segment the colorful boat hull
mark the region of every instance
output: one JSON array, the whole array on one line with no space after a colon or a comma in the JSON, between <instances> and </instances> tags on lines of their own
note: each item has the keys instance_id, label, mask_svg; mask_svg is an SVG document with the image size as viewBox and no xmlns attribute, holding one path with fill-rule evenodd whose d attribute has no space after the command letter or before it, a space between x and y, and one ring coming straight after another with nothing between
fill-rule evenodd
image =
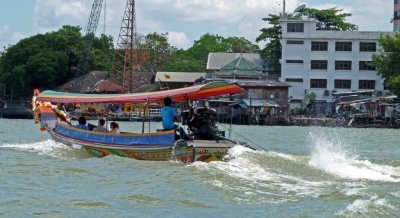
<instances>
[{"instance_id":1,"label":"colorful boat hull","mask_svg":"<svg viewBox=\"0 0 400 218\"><path fill-rule=\"evenodd\" d=\"M209 162L225 160L229 149L236 144L223 140L219 141L201 140L190 141L178 140L175 141L175 131L163 131L152 133L145 133L141 134L133 133L127 133L115 134L95 132L76 128L65 122L61 121L55 111L46 107L40 107L40 122L43 127L51 136L56 141L71 146L80 146L85 150L96 157L103 157L109 155L116 155L140 160L157 161L177 161L185 163L191 163L195 161Z\"/></svg>"}]
</instances>

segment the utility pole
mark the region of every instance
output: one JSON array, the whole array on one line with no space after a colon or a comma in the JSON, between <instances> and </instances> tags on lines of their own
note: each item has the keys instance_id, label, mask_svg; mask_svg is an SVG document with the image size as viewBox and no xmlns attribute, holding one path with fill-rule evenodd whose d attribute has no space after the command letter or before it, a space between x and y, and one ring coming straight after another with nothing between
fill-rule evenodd
<instances>
[{"instance_id":1,"label":"utility pole","mask_svg":"<svg viewBox=\"0 0 400 218\"><path fill-rule=\"evenodd\" d=\"M283 9L282 14L282 18L285 18L286 16L286 0L281 0L283 1L277 1L277 2L280 6L282 3Z\"/></svg>"}]
</instances>

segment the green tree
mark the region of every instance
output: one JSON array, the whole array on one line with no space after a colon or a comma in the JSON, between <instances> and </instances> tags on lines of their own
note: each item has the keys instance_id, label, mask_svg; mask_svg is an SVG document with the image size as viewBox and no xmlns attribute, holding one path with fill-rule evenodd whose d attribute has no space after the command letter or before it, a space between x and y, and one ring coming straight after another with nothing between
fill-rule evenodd
<instances>
[{"instance_id":1,"label":"green tree","mask_svg":"<svg viewBox=\"0 0 400 218\"><path fill-rule=\"evenodd\" d=\"M22 40L6 49L0 57L0 83L4 84L18 96L26 97L31 96L33 88L47 89L51 89L64 83L76 76L76 71L73 70L77 63L80 56L83 40L79 27L67 26L63 26L60 30L43 34L39 34ZM112 38L103 36L98 39L96 38L90 51L90 69L104 70L109 69L112 51Z\"/></svg>"},{"instance_id":2,"label":"green tree","mask_svg":"<svg viewBox=\"0 0 400 218\"><path fill-rule=\"evenodd\" d=\"M301 103L302 107L305 111L313 111L315 110L316 102L316 93L312 92L310 93L306 93L304 97L304 98Z\"/></svg>"},{"instance_id":3,"label":"green tree","mask_svg":"<svg viewBox=\"0 0 400 218\"><path fill-rule=\"evenodd\" d=\"M161 67L169 62L173 56L174 53L177 49L168 43L168 33L162 33L160 34L155 32L145 36L140 48L146 52L148 56L147 61L145 61L144 68L148 71L154 74L161 69Z\"/></svg>"},{"instance_id":4,"label":"green tree","mask_svg":"<svg viewBox=\"0 0 400 218\"><path fill-rule=\"evenodd\" d=\"M170 61L162 66L161 70L163 71L172 72L204 72L205 70L204 63L198 59L194 58L189 55L188 55L186 50L181 49L174 52L173 56L172 56Z\"/></svg>"},{"instance_id":5,"label":"green tree","mask_svg":"<svg viewBox=\"0 0 400 218\"><path fill-rule=\"evenodd\" d=\"M113 43L113 37L102 34L100 37L95 37L89 53L89 72L93 70L101 70L108 71L111 69L113 57L115 52L114 50Z\"/></svg>"},{"instance_id":6,"label":"green tree","mask_svg":"<svg viewBox=\"0 0 400 218\"><path fill-rule=\"evenodd\" d=\"M282 30L279 22L280 18L278 15L269 14L267 18L263 18L262 20L268 22L268 27L260 30L261 34L257 37L256 42L266 41L267 42L266 46L262 49L261 54L263 58L269 58L271 63L271 67L275 68L276 70L280 70L280 65L279 61L281 57L281 52L282 48L280 42L282 34ZM299 15L307 15L316 18L318 30L339 30L341 31L356 30L359 28L355 25L350 23L345 22L346 18L351 16L353 14L347 13L342 13L344 9L331 8L322 10L307 8Z\"/></svg>"},{"instance_id":7,"label":"green tree","mask_svg":"<svg viewBox=\"0 0 400 218\"><path fill-rule=\"evenodd\" d=\"M317 21L317 30L324 30L343 31L347 31L358 30L358 26L357 25L346 22L344 21L348 18L346 17L350 17L353 15L350 13L343 13L343 9L339 9L335 7L331 8L321 10L312 8L305 8L303 12L300 14L305 15L307 15L311 17L315 17Z\"/></svg>"},{"instance_id":8,"label":"green tree","mask_svg":"<svg viewBox=\"0 0 400 218\"><path fill-rule=\"evenodd\" d=\"M194 43L192 47L187 50L187 55L188 55L193 58L197 59L204 63L208 62L207 61L208 55L211 52L228 52L230 49L229 45L225 42L225 38L221 36L208 33L202 36L201 36L199 40L194 41Z\"/></svg>"},{"instance_id":9,"label":"green tree","mask_svg":"<svg viewBox=\"0 0 400 218\"><path fill-rule=\"evenodd\" d=\"M261 34L256 38L256 42L267 41L267 43L265 47L261 50L261 56L265 58L269 58L270 62L270 66L271 68L279 70L280 68L280 64L279 60L281 59L281 53L282 47L280 42L282 33L282 29L279 22L280 18L279 16L271 14L269 14L269 17L261 19L267 22L270 27L261 29Z\"/></svg>"},{"instance_id":10,"label":"green tree","mask_svg":"<svg viewBox=\"0 0 400 218\"><path fill-rule=\"evenodd\" d=\"M379 43L382 49L378 54L373 54L373 64L376 68L379 75L381 75L384 80L385 78L385 86L395 94L400 97L400 38L400 34L393 36L381 36L379 39Z\"/></svg>"},{"instance_id":11,"label":"green tree","mask_svg":"<svg viewBox=\"0 0 400 218\"><path fill-rule=\"evenodd\" d=\"M229 48L228 52L240 53L241 52L254 52L260 50L259 46L255 44L254 44L245 38L243 37L229 37L225 39L225 42Z\"/></svg>"},{"instance_id":12,"label":"green tree","mask_svg":"<svg viewBox=\"0 0 400 218\"><path fill-rule=\"evenodd\" d=\"M221 36L208 33L201 36L199 40L194 41L194 45L185 51L181 51L177 52L175 57L177 61L176 61L168 66L169 69L176 69L178 70L189 69L194 72L205 71L207 63L208 58L208 54L212 52L245 52L259 50L259 47L243 37L231 37L225 38ZM179 66L178 60L180 60L183 65ZM193 64L193 66L189 65Z\"/></svg>"}]
</instances>

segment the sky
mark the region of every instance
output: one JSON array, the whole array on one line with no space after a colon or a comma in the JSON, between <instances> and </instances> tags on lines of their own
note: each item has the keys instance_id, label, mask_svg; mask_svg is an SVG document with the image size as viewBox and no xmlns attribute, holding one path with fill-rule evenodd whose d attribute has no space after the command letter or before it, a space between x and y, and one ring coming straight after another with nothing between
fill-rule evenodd
<instances>
[{"instance_id":1,"label":"sky","mask_svg":"<svg viewBox=\"0 0 400 218\"><path fill-rule=\"evenodd\" d=\"M137 31L143 35L154 32L163 33L168 32L168 41L177 48L187 48L192 46L194 41L206 33L216 34L226 37L233 36L244 37L255 43L256 37L260 34L259 30L268 24L261 19L271 14L277 14L282 12L282 0L136 0L136 17ZM83 30L87 24L93 0L0 0L0 51L4 51L4 47L15 44L20 40L34 35L51 31L56 31L64 25L80 26ZM333 7L341 8L354 15L346 21L359 26L359 31L393 31L393 25L389 22L393 14L393 0L333 0L329 1L317 0L286 0L286 10L289 14L299 5L304 4L308 7L322 9ZM97 29L97 34L105 33L117 40L127 0L104 0L106 5L106 15L104 19L104 8Z\"/></svg>"}]
</instances>

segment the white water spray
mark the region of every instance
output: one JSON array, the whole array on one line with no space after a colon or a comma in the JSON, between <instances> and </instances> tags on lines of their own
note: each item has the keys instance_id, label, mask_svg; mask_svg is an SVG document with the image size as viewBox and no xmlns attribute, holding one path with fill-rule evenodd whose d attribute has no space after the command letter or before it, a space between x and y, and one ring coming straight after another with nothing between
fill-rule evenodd
<instances>
[{"instance_id":1,"label":"white water spray","mask_svg":"<svg viewBox=\"0 0 400 218\"><path fill-rule=\"evenodd\" d=\"M358 156L349 152L349 149L340 137L332 137L328 138L325 136L317 136L311 133L310 134L313 144L309 164L314 167L336 176L349 179L356 180L362 179L376 181L400 182L400 168L384 165L374 164L367 160L360 160Z\"/></svg>"},{"instance_id":2,"label":"white water spray","mask_svg":"<svg viewBox=\"0 0 400 218\"><path fill-rule=\"evenodd\" d=\"M75 149L61 143L58 143L50 139L48 140L33 143L29 143L23 144L25 143L15 144L6 144L0 145L0 148L5 148L36 153L43 156L48 156L58 158L62 158L62 159L70 157L69 153L70 153L77 149Z\"/></svg>"}]
</instances>

